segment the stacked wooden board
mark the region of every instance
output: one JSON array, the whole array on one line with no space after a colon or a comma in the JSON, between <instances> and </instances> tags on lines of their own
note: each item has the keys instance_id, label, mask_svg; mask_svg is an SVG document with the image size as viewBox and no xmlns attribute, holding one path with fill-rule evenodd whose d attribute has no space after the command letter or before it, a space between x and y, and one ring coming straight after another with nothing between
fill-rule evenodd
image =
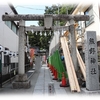
<instances>
[{"instance_id":1,"label":"stacked wooden board","mask_svg":"<svg viewBox=\"0 0 100 100\"><path fill-rule=\"evenodd\" d=\"M76 47L78 61L80 66L80 68L82 72L85 82L86 80L86 68L84 63L81 57L77 48Z\"/></svg>"},{"instance_id":2,"label":"stacked wooden board","mask_svg":"<svg viewBox=\"0 0 100 100\"><path fill-rule=\"evenodd\" d=\"M66 67L69 79L69 81L70 87L72 92L77 91L75 92L80 92L80 88L78 82L75 71L72 60L70 54L67 42L65 37L61 37L60 40L61 38L61 44L63 51L64 54Z\"/></svg>"}]
</instances>

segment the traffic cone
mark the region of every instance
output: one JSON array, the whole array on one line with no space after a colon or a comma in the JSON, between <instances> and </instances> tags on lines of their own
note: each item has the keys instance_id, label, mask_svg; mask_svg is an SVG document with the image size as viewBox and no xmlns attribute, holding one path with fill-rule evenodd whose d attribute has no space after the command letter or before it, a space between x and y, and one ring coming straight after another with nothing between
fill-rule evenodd
<instances>
[{"instance_id":1,"label":"traffic cone","mask_svg":"<svg viewBox=\"0 0 100 100\"><path fill-rule=\"evenodd\" d=\"M53 66L53 69L52 74L53 72L52 76L54 76L55 72L55 68Z\"/></svg>"},{"instance_id":2,"label":"traffic cone","mask_svg":"<svg viewBox=\"0 0 100 100\"><path fill-rule=\"evenodd\" d=\"M54 76L53 80L57 80L57 70L55 68Z\"/></svg>"},{"instance_id":3,"label":"traffic cone","mask_svg":"<svg viewBox=\"0 0 100 100\"><path fill-rule=\"evenodd\" d=\"M53 69L53 68L51 64L51 74Z\"/></svg>"},{"instance_id":4,"label":"traffic cone","mask_svg":"<svg viewBox=\"0 0 100 100\"><path fill-rule=\"evenodd\" d=\"M60 87L68 87L66 80L64 73L62 73L62 81L60 85Z\"/></svg>"},{"instance_id":5,"label":"traffic cone","mask_svg":"<svg viewBox=\"0 0 100 100\"><path fill-rule=\"evenodd\" d=\"M49 68L51 72L51 65L49 63Z\"/></svg>"},{"instance_id":6,"label":"traffic cone","mask_svg":"<svg viewBox=\"0 0 100 100\"><path fill-rule=\"evenodd\" d=\"M52 65L50 65L50 70L52 73Z\"/></svg>"},{"instance_id":7,"label":"traffic cone","mask_svg":"<svg viewBox=\"0 0 100 100\"><path fill-rule=\"evenodd\" d=\"M47 67L49 67L49 63L47 63Z\"/></svg>"}]
</instances>

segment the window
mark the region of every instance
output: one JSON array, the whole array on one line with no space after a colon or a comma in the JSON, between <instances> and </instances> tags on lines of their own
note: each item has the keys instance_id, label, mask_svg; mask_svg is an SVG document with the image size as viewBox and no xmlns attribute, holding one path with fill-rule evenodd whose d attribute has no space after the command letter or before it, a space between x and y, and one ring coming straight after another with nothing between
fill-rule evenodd
<instances>
[{"instance_id":1,"label":"window","mask_svg":"<svg viewBox=\"0 0 100 100\"><path fill-rule=\"evenodd\" d=\"M82 26L82 22L80 21L78 21L78 34L81 35Z\"/></svg>"},{"instance_id":2,"label":"window","mask_svg":"<svg viewBox=\"0 0 100 100\"><path fill-rule=\"evenodd\" d=\"M90 17L89 21L85 21L85 25L86 27L90 25L90 24L94 22L94 18L93 11L93 7L91 5L84 13L84 15L89 15Z\"/></svg>"},{"instance_id":3,"label":"window","mask_svg":"<svg viewBox=\"0 0 100 100\"><path fill-rule=\"evenodd\" d=\"M12 28L11 28L14 33L18 32L16 31L17 29L15 24L13 22L12 24Z\"/></svg>"},{"instance_id":4,"label":"window","mask_svg":"<svg viewBox=\"0 0 100 100\"><path fill-rule=\"evenodd\" d=\"M11 21L5 21L5 23L11 30Z\"/></svg>"},{"instance_id":5,"label":"window","mask_svg":"<svg viewBox=\"0 0 100 100\"><path fill-rule=\"evenodd\" d=\"M5 21L5 23L14 33L18 34L18 29L14 22L10 21Z\"/></svg>"}]
</instances>

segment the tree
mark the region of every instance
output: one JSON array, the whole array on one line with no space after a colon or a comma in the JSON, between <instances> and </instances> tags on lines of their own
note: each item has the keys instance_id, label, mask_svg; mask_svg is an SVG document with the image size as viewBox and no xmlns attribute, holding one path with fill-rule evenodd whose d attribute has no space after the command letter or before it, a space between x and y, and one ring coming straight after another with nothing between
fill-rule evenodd
<instances>
[{"instance_id":1,"label":"tree","mask_svg":"<svg viewBox=\"0 0 100 100\"><path fill-rule=\"evenodd\" d=\"M53 33L52 31L50 35L49 33L51 32L47 31L46 33L48 34L45 36L45 32L42 32L42 35L40 35L40 32L37 32L37 35L35 31L32 35L32 32L28 32L29 38L29 43L32 47L37 46L41 49L44 49L49 50L49 42L53 34ZM73 5L62 4L60 5L52 5L51 7L45 6L45 14L69 14L71 11L73 7ZM58 25L63 26L67 23L64 21L59 21L59 24L56 20L55 22L54 20L53 25L55 25L60 24ZM44 26L44 22L40 20L38 24L40 26Z\"/></svg>"},{"instance_id":2,"label":"tree","mask_svg":"<svg viewBox=\"0 0 100 100\"><path fill-rule=\"evenodd\" d=\"M67 4L69 5L65 4L60 4L62 5L58 4L60 5L52 5L51 7L45 6L45 14L70 14L70 13L72 10L74 6L73 4ZM60 26L64 26L66 23L66 21L59 21L59 24ZM44 26L44 22L43 21L39 21L38 25L40 26ZM57 25L58 24L56 20L55 22L54 20L53 25Z\"/></svg>"},{"instance_id":3,"label":"tree","mask_svg":"<svg viewBox=\"0 0 100 100\"><path fill-rule=\"evenodd\" d=\"M51 38L51 35L53 35L48 33L50 32L46 32L46 36L45 37L45 32L41 32L39 30L36 34L36 32L32 33L31 30L29 33L28 31L29 41L29 45L30 43L31 47L35 47L33 46L37 47L36 46L40 48L40 49L44 49L49 50L49 44L48 44ZM41 35L39 34L41 33Z\"/></svg>"}]
</instances>

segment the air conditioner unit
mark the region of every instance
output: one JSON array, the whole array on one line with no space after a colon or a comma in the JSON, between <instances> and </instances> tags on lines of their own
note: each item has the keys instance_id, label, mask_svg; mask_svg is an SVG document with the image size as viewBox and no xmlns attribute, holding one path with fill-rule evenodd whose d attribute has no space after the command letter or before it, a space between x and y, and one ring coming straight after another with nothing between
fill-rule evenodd
<instances>
[{"instance_id":1,"label":"air conditioner unit","mask_svg":"<svg viewBox=\"0 0 100 100\"><path fill-rule=\"evenodd\" d=\"M0 46L0 52L3 52L4 51L4 47L2 46Z\"/></svg>"},{"instance_id":2,"label":"air conditioner unit","mask_svg":"<svg viewBox=\"0 0 100 100\"><path fill-rule=\"evenodd\" d=\"M10 51L9 50L5 50L4 53L4 55L9 55Z\"/></svg>"}]
</instances>

